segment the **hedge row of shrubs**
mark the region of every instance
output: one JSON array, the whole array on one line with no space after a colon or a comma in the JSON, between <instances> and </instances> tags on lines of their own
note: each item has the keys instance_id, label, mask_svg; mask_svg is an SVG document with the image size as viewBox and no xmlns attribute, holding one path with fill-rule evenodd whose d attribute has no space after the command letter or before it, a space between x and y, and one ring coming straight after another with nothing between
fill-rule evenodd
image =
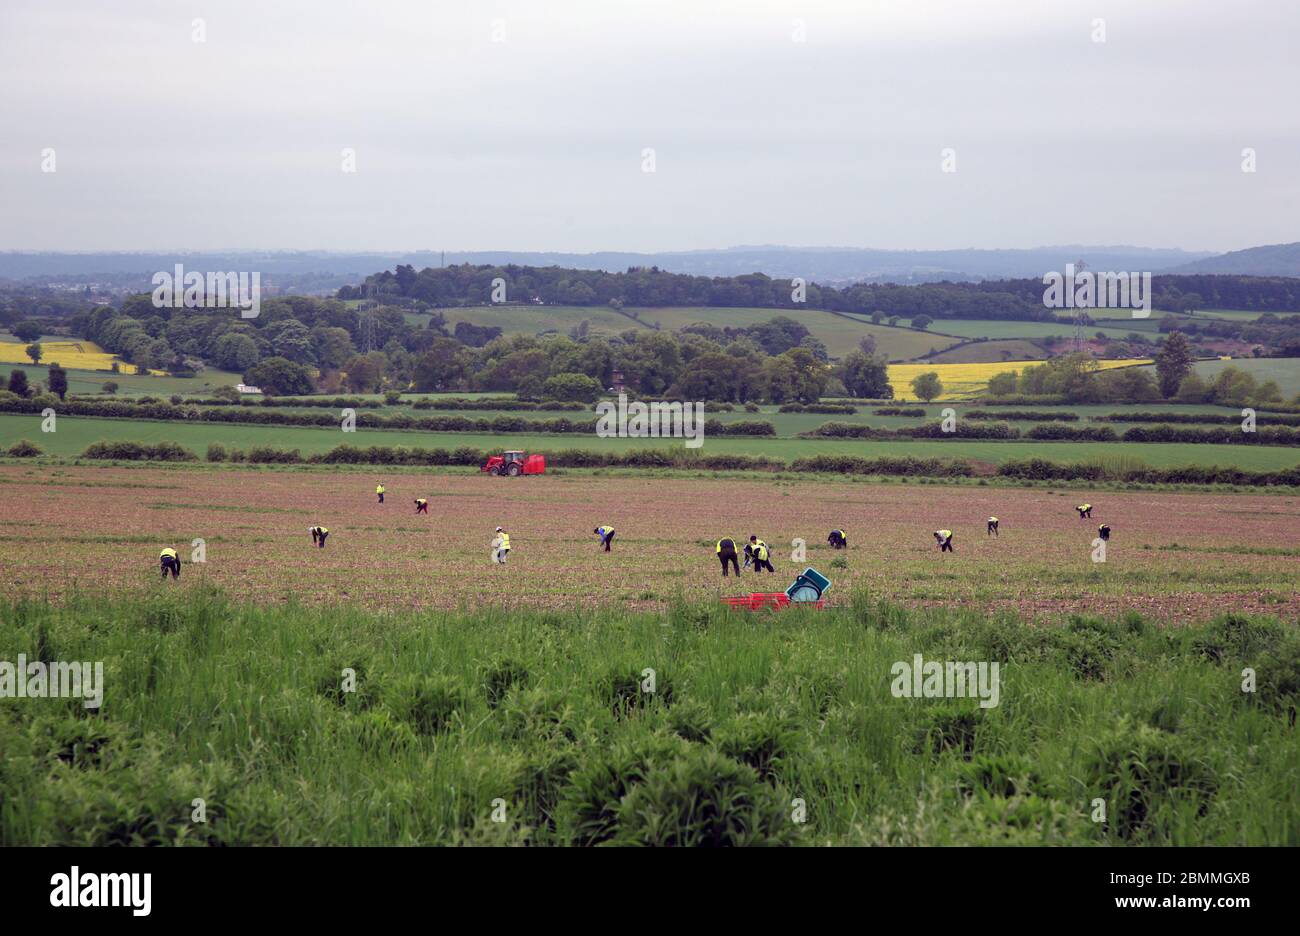
<instances>
[{"instance_id":1,"label":"hedge row of shrubs","mask_svg":"<svg viewBox=\"0 0 1300 936\"><path fill-rule=\"evenodd\" d=\"M1098 481L1115 480L1133 483L1160 484L1223 484L1245 486L1300 486L1300 466L1282 470L1261 472L1244 470L1232 467L1204 466L1187 466L1160 468L1141 467L1113 470L1100 463L1065 464L1036 458L1027 460L1009 461L999 466L997 473L1002 477L1033 480L1077 480Z\"/></svg>"},{"instance_id":2,"label":"hedge row of shrubs","mask_svg":"<svg viewBox=\"0 0 1300 936\"><path fill-rule=\"evenodd\" d=\"M1035 425L1023 433L1024 438L1042 441L1088 441L1103 442L1118 441L1118 437L1114 430L1108 426L1082 428L1058 423Z\"/></svg>"},{"instance_id":3,"label":"hedge row of shrubs","mask_svg":"<svg viewBox=\"0 0 1300 936\"><path fill-rule=\"evenodd\" d=\"M537 402L516 400L512 398L487 398L477 399L455 398L434 398L430 399L418 399L412 403L412 408L419 410L431 409L436 410L470 410L531 411L582 411L591 409L589 405L581 402L548 400Z\"/></svg>"},{"instance_id":4,"label":"hedge row of shrubs","mask_svg":"<svg viewBox=\"0 0 1300 936\"><path fill-rule=\"evenodd\" d=\"M978 401L978 405L985 406L1048 406L1065 405L1071 402L1063 395L1042 395L1015 394L999 397L981 397Z\"/></svg>"},{"instance_id":5,"label":"hedge row of shrubs","mask_svg":"<svg viewBox=\"0 0 1300 936\"><path fill-rule=\"evenodd\" d=\"M967 462L932 458L900 457L884 457L870 458L846 455L822 455L796 459L791 465L791 470L802 472L939 477L971 477L974 473L972 466Z\"/></svg>"},{"instance_id":6,"label":"hedge row of shrubs","mask_svg":"<svg viewBox=\"0 0 1300 936\"><path fill-rule=\"evenodd\" d=\"M247 396L236 399L214 397L204 398L187 398L172 396L169 401L174 405L221 406L284 408L378 409L384 406L384 402L371 399L347 397L267 397ZM128 404L145 404L162 402L159 398L146 396L115 401ZM79 397L78 399L94 402L103 398L93 397Z\"/></svg>"},{"instance_id":7,"label":"hedge row of shrubs","mask_svg":"<svg viewBox=\"0 0 1300 936\"><path fill-rule=\"evenodd\" d=\"M21 439L3 453L10 457L21 458L41 456L43 454L43 450L31 441L26 439Z\"/></svg>"},{"instance_id":8,"label":"hedge row of shrubs","mask_svg":"<svg viewBox=\"0 0 1300 936\"><path fill-rule=\"evenodd\" d=\"M853 405L821 403L810 404L796 403L787 403L780 406L778 412L783 413L799 413L832 414L852 415L857 413L857 408Z\"/></svg>"},{"instance_id":9,"label":"hedge row of shrubs","mask_svg":"<svg viewBox=\"0 0 1300 936\"><path fill-rule=\"evenodd\" d=\"M60 415L145 419L151 420L333 428L340 425L339 415L331 413L251 411L245 407L203 408L192 405L175 406L169 403L137 404L114 401L15 399L0 402L0 411L40 414L45 405L55 405ZM357 428L416 430L434 432L469 432L567 434L590 434L596 431L597 419L576 421L561 417L543 420L531 420L515 416L500 415L492 417L442 416L419 417L401 413L386 416L360 412L355 419ZM770 422L753 420L725 423L719 420L707 420L704 427L706 436L775 436L775 428Z\"/></svg>"},{"instance_id":10,"label":"hedge row of shrubs","mask_svg":"<svg viewBox=\"0 0 1300 936\"><path fill-rule=\"evenodd\" d=\"M1252 444L1268 446L1300 446L1300 430L1277 427L1264 427L1252 432L1244 432L1240 427L1232 428L1182 429L1167 425L1152 426L1134 426L1123 432L1122 440L1128 442L1156 442L1210 444Z\"/></svg>"},{"instance_id":11,"label":"hedge row of shrubs","mask_svg":"<svg viewBox=\"0 0 1300 936\"><path fill-rule=\"evenodd\" d=\"M1078 427L1057 423L1039 425L1022 432L1004 422L971 424L969 420L958 420L951 432L944 432L942 422L931 422L915 428L890 429L866 425L829 422L813 430L799 434L803 438L847 438L882 441L894 439L962 439L1058 441L1182 443L1201 444L1251 444L1267 446L1300 446L1300 431L1281 427L1267 427L1248 433L1237 428L1183 429L1172 426L1133 426L1119 436L1110 426Z\"/></svg>"},{"instance_id":12,"label":"hedge row of shrubs","mask_svg":"<svg viewBox=\"0 0 1300 936\"><path fill-rule=\"evenodd\" d=\"M150 444L128 441L100 441L91 444L82 454L82 458L102 460L197 461L197 456L173 441Z\"/></svg>"},{"instance_id":13,"label":"hedge row of shrubs","mask_svg":"<svg viewBox=\"0 0 1300 936\"><path fill-rule=\"evenodd\" d=\"M958 420L952 432L944 432L942 422L936 421L913 428L890 429L866 425L835 422L825 423L816 429L799 434L805 438L849 438L869 440L912 439L1019 439L1020 433L1006 423L973 425L963 420Z\"/></svg>"},{"instance_id":14,"label":"hedge row of shrubs","mask_svg":"<svg viewBox=\"0 0 1300 936\"><path fill-rule=\"evenodd\" d=\"M1052 421L1076 421L1080 418L1077 413L1030 410L1024 410L993 412L974 409L964 413L965 418L976 420L1002 420L1051 422Z\"/></svg>"},{"instance_id":15,"label":"hedge row of shrubs","mask_svg":"<svg viewBox=\"0 0 1300 936\"><path fill-rule=\"evenodd\" d=\"M881 416L918 417L922 418L927 415L926 409L922 407L882 407L872 410L873 414Z\"/></svg>"},{"instance_id":16,"label":"hedge row of shrubs","mask_svg":"<svg viewBox=\"0 0 1300 936\"><path fill-rule=\"evenodd\" d=\"M303 456L299 450L260 446L244 450L238 449L226 450L224 446L215 444L208 447L207 461L217 462L304 464L405 465L427 466L450 465L482 465L490 454L473 447L423 449L385 446L360 447L342 444L326 452ZM700 454L694 450L645 450L622 453L563 450L545 453L548 467L633 467L696 468L714 470L782 470L787 467L784 462L766 457L730 454Z\"/></svg>"},{"instance_id":17,"label":"hedge row of shrubs","mask_svg":"<svg viewBox=\"0 0 1300 936\"><path fill-rule=\"evenodd\" d=\"M1212 424L1239 425L1243 417L1238 414L1165 412L1134 412L1132 413L1115 413L1093 417L1097 421L1127 423L1151 423ZM1300 415L1277 414L1265 417L1269 425L1296 427L1300 426Z\"/></svg>"}]
</instances>

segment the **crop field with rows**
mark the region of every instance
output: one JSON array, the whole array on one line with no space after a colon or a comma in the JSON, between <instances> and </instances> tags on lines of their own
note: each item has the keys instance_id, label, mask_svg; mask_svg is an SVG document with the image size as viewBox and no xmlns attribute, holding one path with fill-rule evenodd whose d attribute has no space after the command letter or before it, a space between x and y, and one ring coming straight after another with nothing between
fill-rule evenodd
<instances>
[{"instance_id":1,"label":"crop field with rows","mask_svg":"<svg viewBox=\"0 0 1300 936\"><path fill-rule=\"evenodd\" d=\"M741 591L782 591L807 564L833 579L832 599L843 603L855 591L911 606L953 605L1015 610L1031 620L1075 612L1114 614L1133 609L1159 620L1203 619L1224 610L1295 615L1300 605L1300 499L1294 496L1061 490L848 481L604 477L580 471L511 480L453 471L181 469L2 466L0 470L0 574L15 594L147 593L158 588L157 551L173 544L188 561L195 538L205 540L206 563L186 563L177 590L213 585L236 599L265 602L350 603L388 611L502 605L557 609L599 605L640 610L660 610L673 600L710 601ZM777 574L722 581L713 549L717 538L753 535L771 544ZM511 532L513 548L507 567L488 561L496 526ZM1093 562L1093 540L1102 521L1114 528L1104 562ZM611 554L599 552L593 530L604 523L618 530ZM955 552L939 555L931 534L938 529L955 530ZM850 549L834 554L824 540L833 527L848 531ZM325 549L314 548L307 528L320 523L332 531ZM1086 500L1094 503L1093 520L1080 520L1073 507ZM990 514L1001 518L1000 537L986 536L985 521ZM806 541L806 562L791 560L796 538ZM386 504L378 504L372 490L379 479L387 484ZM415 515L414 498L428 498L430 515Z\"/></svg>"}]
</instances>

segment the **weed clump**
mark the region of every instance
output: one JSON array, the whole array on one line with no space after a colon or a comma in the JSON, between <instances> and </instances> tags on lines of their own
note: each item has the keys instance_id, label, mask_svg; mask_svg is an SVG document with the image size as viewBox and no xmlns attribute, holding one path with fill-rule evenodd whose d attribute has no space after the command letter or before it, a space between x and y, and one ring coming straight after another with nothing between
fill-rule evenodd
<instances>
[{"instance_id":1,"label":"weed clump","mask_svg":"<svg viewBox=\"0 0 1300 936\"><path fill-rule=\"evenodd\" d=\"M942 706L929 713L918 735L914 748L915 753L929 752L938 756L952 750L968 761L975 751L977 730L980 722L979 709L963 706Z\"/></svg>"},{"instance_id":2,"label":"weed clump","mask_svg":"<svg viewBox=\"0 0 1300 936\"><path fill-rule=\"evenodd\" d=\"M507 694L513 687L526 685L530 678L530 672L523 664L507 658L498 661L486 667L483 676L483 682L487 703L492 708L498 707L504 700Z\"/></svg>"},{"instance_id":3,"label":"weed clump","mask_svg":"<svg viewBox=\"0 0 1300 936\"><path fill-rule=\"evenodd\" d=\"M1089 787L1098 790L1107 802L1110 826L1119 837L1129 841L1166 838L1181 820L1205 816L1218 787L1214 771L1203 751L1185 736L1164 731L1145 724L1134 725L1126 722L1100 741L1088 764Z\"/></svg>"},{"instance_id":4,"label":"weed clump","mask_svg":"<svg viewBox=\"0 0 1300 936\"><path fill-rule=\"evenodd\" d=\"M465 707L465 697L458 684L446 678L409 677L396 683L391 691L389 709L409 723L420 734L431 735L449 730L458 719Z\"/></svg>"},{"instance_id":5,"label":"weed clump","mask_svg":"<svg viewBox=\"0 0 1300 936\"><path fill-rule=\"evenodd\" d=\"M663 673L649 673L634 669L613 671L606 678L602 687L602 695L616 718L623 718L657 704L667 707L673 705L674 687L671 679Z\"/></svg>"}]
</instances>

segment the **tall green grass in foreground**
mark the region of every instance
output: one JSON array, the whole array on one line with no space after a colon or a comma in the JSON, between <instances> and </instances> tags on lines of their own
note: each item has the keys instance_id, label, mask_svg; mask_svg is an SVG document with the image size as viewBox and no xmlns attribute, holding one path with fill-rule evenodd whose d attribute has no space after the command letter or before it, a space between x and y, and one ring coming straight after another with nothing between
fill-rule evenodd
<instances>
[{"instance_id":1,"label":"tall green grass in foreground","mask_svg":"<svg viewBox=\"0 0 1300 936\"><path fill-rule=\"evenodd\" d=\"M957 610L909 611L858 596L844 609L751 614L683 604L661 614L500 610L383 615L350 608L245 607L189 586L141 597L0 605L0 659L104 660L106 686L98 714L73 699L0 699L0 844L532 843L537 844L1158 844L1300 844L1300 743L1294 718L1300 690L1300 630L1295 623L1227 616L1202 627L1158 629L1134 614L1115 622L1076 618L1052 628ZM983 710L974 699L897 699L891 692L891 666L920 652L928 660L1001 661L1000 704ZM1256 670L1257 692L1242 693L1242 669ZM356 692L341 691L345 669L356 673ZM207 822L192 821L200 798ZM655 693L641 689L653 668Z\"/></svg>"}]
</instances>

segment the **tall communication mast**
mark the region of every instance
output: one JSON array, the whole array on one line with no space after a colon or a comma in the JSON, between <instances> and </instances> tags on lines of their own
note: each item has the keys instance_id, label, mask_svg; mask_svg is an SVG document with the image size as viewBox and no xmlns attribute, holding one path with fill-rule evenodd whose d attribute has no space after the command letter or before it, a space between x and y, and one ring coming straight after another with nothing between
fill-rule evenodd
<instances>
[{"instance_id":1,"label":"tall communication mast","mask_svg":"<svg viewBox=\"0 0 1300 936\"><path fill-rule=\"evenodd\" d=\"M357 308L358 322L358 338L362 348L362 353L369 354L374 348L375 325L374 318L374 309L377 303L374 297L376 288L374 284L367 283L362 285L362 297Z\"/></svg>"},{"instance_id":2,"label":"tall communication mast","mask_svg":"<svg viewBox=\"0 0 1300 936\"><path fill-rule=\"evenodd\" d=\"M1074 338L1074 351L1079 354L1083 349L1083 334L1086 311L1076 305L1073 310ZM1086 269L1087 265L1085 261L1081 259L1075 261L1076 275ZM1070 282L1066 287L1073 290L1076 284Z\"/></svg>"}]
</instances>

